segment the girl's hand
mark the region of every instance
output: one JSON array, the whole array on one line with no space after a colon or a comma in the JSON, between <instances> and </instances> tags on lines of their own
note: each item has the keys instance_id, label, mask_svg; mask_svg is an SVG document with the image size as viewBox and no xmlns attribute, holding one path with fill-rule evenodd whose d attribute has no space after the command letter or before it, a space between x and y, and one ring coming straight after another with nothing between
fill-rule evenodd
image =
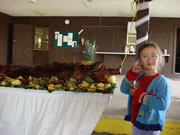
<instances>
[{"instance_id":1,"label":"girl's hand","mask_svg":"<svg viewBox=\"0 0 180 135\"><path fill-rule=\"evenodd\" d=\"M138 73L142 71L142 68L140 63L138 62L132 67L132 71L136 73Z\"/></svg>"},{"instance_id":2,"label":"girl's hand","mask_svg":"<svg viewBox=\"0 0 180 135\"><path fill-rule=\"evenodd\" d=\"M137 89L137 86L132 84L129 90L129 93L132 97L134 93Z\"/></svg>"}]
</instances>

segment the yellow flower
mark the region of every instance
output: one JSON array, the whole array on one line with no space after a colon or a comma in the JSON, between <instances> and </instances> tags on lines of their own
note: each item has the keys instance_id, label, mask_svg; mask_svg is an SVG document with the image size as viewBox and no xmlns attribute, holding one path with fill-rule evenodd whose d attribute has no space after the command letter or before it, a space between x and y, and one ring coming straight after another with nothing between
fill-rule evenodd
<instances>
[{"instance_id":1,"label":"yellow flower","mask_svg":"<svg viewBox=\"0 0 180 135\"><path fill-rule=\"evenodd\" d=\"M7 85L7 82L6 81L2 81L1 84L3 86Z\"/></svg>"},{"instance_id":2,"label":"yellow flower","mask_svg":"<svg viewBox=\"0 0 180 135\"><path fill-rule=\"evenodd\" d=\"M57 88L61 88L62 85L61 84L57 84L53 87Z\"/></svg>"},{"instance_id":3,"label":"yellow flower","mask_svg":"<svg viewBox=\"0 0 180 135\"><path fill-rule=\"evenodd\" d=\"M39 89L40 87L40 85L39 84L35 84L34 87L35 89Z\"/></svg>"},{"instance_id":4,"label":"yellow flower","mask_svg":"<svg viewBox=\"0 0 180 135\"><path fill-rule=\"evenodd\" d=\"M22 76L18 76L17 79L23 79L23 77Z\"/></svg>"},{"instance_id":5,"label":"yellow flower","mask_svg":"<svg viewBox=\"0 0 180 135\"><path fill-rule=\"evenodd\" d=\"M48 86L48 90L51 91L53 91L55 89L54 84L49 84Z\"/></svg>"},{"instance_id":6,"label":"yellow flower","mask_svg":"<svg viewBox=\"0 0 180 135\"><path fill-rule=\"evenodd\" d=\"M32 76L29 76L28 80L31 81L32 81Z\"/></svg>"},{"instance_id":7,"label":"yellow flower","mask_svg":"<svg viewBox=\"0 0 180 135\"><path fill-rule=\"evenodd\" d=\"M98 83L96 86L98 90L103 90L101 91L105 90L105 84L103 83Z\"/></svg>"},{"instance_id":8,"label":"yellow flower","mask_svg":"<svg viewBox=\"0 0 180 135\"><path fill-rule=\"evenodd\" d=\"M11 84L15 86L19 86L23 83L19 80L17 79L12 81L11 80Z\"/></svg>"}]
</instances>

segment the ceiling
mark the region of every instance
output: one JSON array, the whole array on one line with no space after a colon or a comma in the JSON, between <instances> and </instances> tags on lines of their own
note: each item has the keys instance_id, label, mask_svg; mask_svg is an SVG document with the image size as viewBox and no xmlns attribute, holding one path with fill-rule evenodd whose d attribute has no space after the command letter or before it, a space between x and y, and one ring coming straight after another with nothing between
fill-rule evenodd
<instances>
[{"instance_id":1,"label":"ceiling","mask_svg":"<svg viewBox=\"0 0 180 135\"><path fill-rule=\"evenodd\" d=\"M7 14L11 16L105 16L124 17L131 17L131 3L135 0L0 0L0 12ZM152 0L151 4L150 5L150 16L153 17L169 17L180 18L180 0ZM31 2L36 1L33 3Z\"/></svg>"}]
</instances>

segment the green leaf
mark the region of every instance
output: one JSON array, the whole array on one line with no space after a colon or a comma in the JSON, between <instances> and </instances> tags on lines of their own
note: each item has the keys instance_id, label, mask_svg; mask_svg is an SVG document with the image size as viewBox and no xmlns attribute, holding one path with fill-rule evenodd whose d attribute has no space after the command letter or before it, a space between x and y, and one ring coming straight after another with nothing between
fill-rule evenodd
<instances>
[{"instance_id":1,"label":"green leaf","mask_svg":"<svg viewBox=\"0 0 180 135\"><path fill-rule=\"evenodd\" d=\"M94 81L92 78L88 77L86 77L85 81L90 84L95 82Z\"/></svg>"}]
</instances>

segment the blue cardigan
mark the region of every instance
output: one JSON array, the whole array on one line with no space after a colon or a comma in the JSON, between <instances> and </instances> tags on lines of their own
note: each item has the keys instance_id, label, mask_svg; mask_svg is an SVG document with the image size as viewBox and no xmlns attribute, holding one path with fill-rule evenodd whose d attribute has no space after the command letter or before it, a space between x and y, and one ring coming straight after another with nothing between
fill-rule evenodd
<instances>
[{"instance_id":1,"label":"blue cardigan","mask_svg":"<svg viewBox=\"0 0 180 135\"><path fill-rule=\"evenodd\" d=\"M151 130L155 131L160 130L162 131L164 123L165 123L165 114L167 109L170 104L170 99L171 95L170 84L169 86L167 79L162 75L160 75L155 78L152 81L149 85L146 91L147 93L151 91L153 88L153 94L151 95L146 95L145 101L141 104L135 123L134 121L134 126L135 126L140 129L145 130ZM130 113L131 96L129 94L129 90L131 83L126 77L122 80L122 82L120 87L120 91L125 94L127 94L129 95L128 100L127 112L126 113L125 120L130 121L131 118ZM142 73L140 73L136 80L142 75L144 74Z\"/></svg>"}]
</instances>

